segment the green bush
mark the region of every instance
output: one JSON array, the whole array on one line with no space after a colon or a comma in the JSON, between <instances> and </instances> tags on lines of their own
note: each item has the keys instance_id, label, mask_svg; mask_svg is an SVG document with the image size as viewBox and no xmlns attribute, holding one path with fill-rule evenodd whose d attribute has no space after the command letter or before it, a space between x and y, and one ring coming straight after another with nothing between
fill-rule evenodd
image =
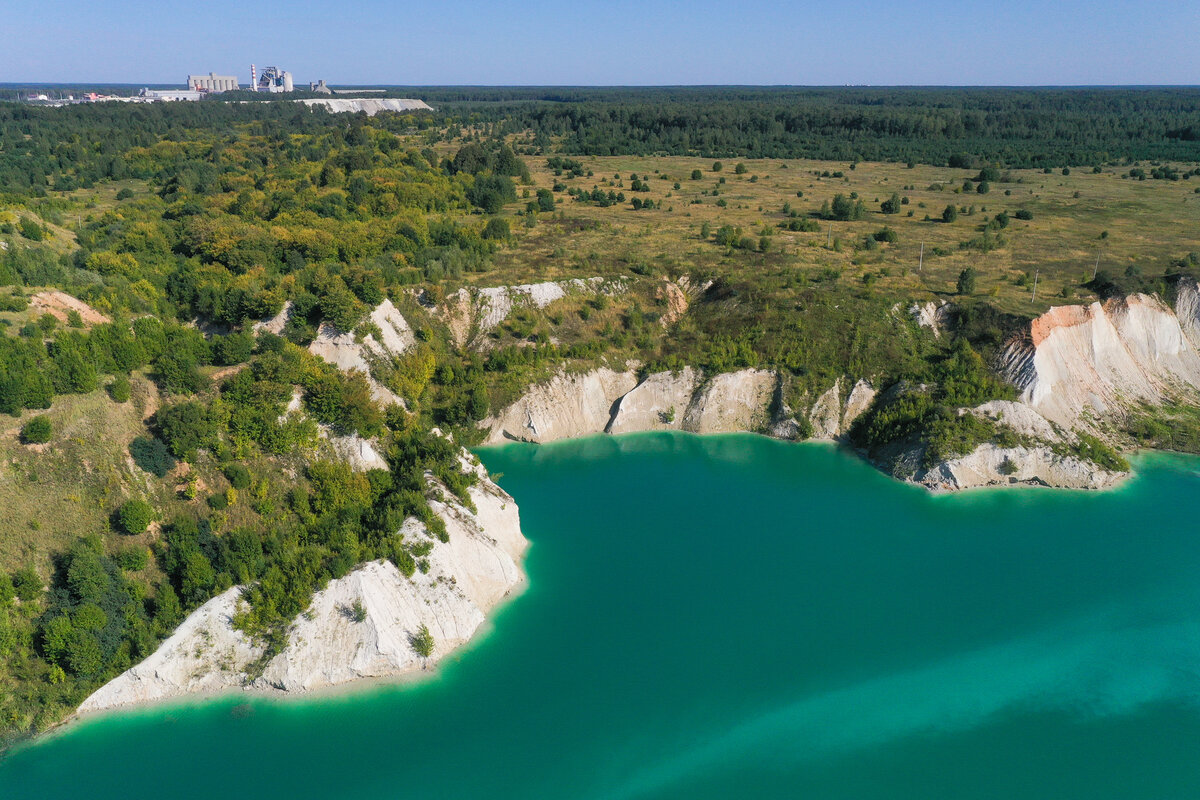
<instances>
[{"instance_id":1,"label":"green bush","mask_svg":"<svg viewBox=\"0 0 1200 800\"><path fill-rule=\"evenodd\" d=\"M144 547L131 547L119 552L115 559L122 570L129 571L139 571L145 568L149 562L149 551Z\"/></svg>"},{"instance_id":2,"label":"green bush","mask_svg":"<svg viewBox=\"0 0 1200 800\"><path fill-rule=\"evenodd\" d=\"M131 384L128 378L123 375L118 375L107 387L108 394L114 402L121 403L127 402L131 396Z\"/></svg>"},{"instance_id":3,"label":"green bush","mask_svg":"<svg viewBox=\"0 0 1200 800\"><path fill-rule=\"evenodd\" d=\"M165 444L159 439L148 437L140 437L133 440L129 446L129 452L136 465L143 470L160 478L166 476L169 471L174 468L176 461Z\"/></svg>"},{"instance_id":4,"label":"green bush","mask_svg":"<svg viewBox=\"0 0 1200 800\"><path fill-rule=\"evenodd\" d=\"M228 497L223 493L218 493L208 497L206 502L213 510L222 510L228 507Z\"/></svg>"},{"instance_id":5,"label":"green bush","mask_svg":"<svg viewBox=\"0 0 1200 800\"><path fill-rule=\"evenodd\" d=\"M39 415L34 417L22 427L20 434L22 442L29 444L47 443L52 437L52 424L48 416L43 415Z\"/></svg>"},{"instance_id":6,"label":"green bush","mask_svg":"<svg viewBox=\"0 0 1200 800\"><path fill-rule=\"evenodd\" d=\"M133 499L124 503L117 512L117 520L120 530L129 535L137 535L144 532L153 518L153 508L143 500Z\"/></svg>"},{"instance_id":7,"label":"green bush","mask_svg":"<svg viewBox=\"0 0 1200 800\"><path fill-rule=\"evenodd\" d=\"M243 464L234 463L226 466L223 471L233 488L240 490L248 488L251 481L251 476L249 471Z\"/></svg>"}]
</instances>

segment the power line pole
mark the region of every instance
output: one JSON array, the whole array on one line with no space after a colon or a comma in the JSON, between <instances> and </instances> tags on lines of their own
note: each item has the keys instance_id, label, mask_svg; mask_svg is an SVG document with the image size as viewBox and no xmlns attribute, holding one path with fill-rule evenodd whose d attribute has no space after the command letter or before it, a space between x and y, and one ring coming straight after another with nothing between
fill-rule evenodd
<instances>
[{"instance_id":1,"label":"power line pole","mask_svg":"<svg viewBox=\"0 0 1200 800\"><path fill-rule=\"evenodd\" d=\"M923 253L924 243L922 242L920 247L919 268L919 272L923 272Z\"/></svg>"},{"instance_id":2,"label":"power line pole","mask_svg":"<svg viewBox=\"0 0 1200 800\"><path fill-rule=\"evenodd\" d=\"M1098 273L1098 267L1100 262L1101 254L1098 250L1096 262L1093 273L1093 279L1092 277L1093 282L1095 281Z\"/></svg>"},{"instance_id":3,"label":"power line pole","mask_svg":"<svg viewBox=\"0 0 1200 800\"><path fill-rule=\"evenodd\" d=\"M827 247L831 247L832 239L832 223L830 223L828 228L827 239Z\"/></svg>"},{"instance_id":4,"label":"power line pole","mask_svg":"<svg viewBox=\"0 0 1200 800\"><path fill-rule=\"evenodd\" d=\"M1035 280L1033 286L1032 301L1036 302L1036 292L1039 273L1040 275L1040 270L1035 270Z\"/></svg>"}]
</instances>

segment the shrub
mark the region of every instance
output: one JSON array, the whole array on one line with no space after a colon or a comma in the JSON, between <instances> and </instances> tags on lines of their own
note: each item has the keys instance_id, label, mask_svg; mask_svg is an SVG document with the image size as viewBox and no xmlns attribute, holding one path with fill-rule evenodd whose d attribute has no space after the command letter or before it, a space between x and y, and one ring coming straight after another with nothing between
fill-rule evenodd
<instances>
[{"instance_id":1,"label":"shrub","mask_svg":"<svg viewBox=\"0 0 1200 800\"><path fill-rule=\"evenodd\" d=\"M44 240L44 232L41 226L37 224L34 220L27 218L21 218L19 225L19 229L22 236L32 241L39 242Z\"/></svg>"},{"instance_id":2,"label":"shrub","mask_svg":"<svg viewBox=\"0 0 1200 800\"><path fill-rule=\"evenodd\" d=\"M120 531L130 535L136 535L144 532L153 518L153 508L143 500L132 499L124 503L117 512L116 518Z\"/></svg>"},{"instance_id":3,"label":"shrub","mask_svg":"<svg viewBox=\"0 0 1200 800\"><path fill-rule=\"evenodd\" d=\"M251 481L250 471L243 464L234 463L226 466L223 471L225 476L229 481L232 487L239 490L248 488Z\"/></svg>"},{"instance_id":4,"label":"shrub","mask_svg":"<svg viewBox=\"0 0 1200 800\"><path fill-rule=\"evenodd\" d=\"M48 416L43 415L39 415L34 417L22 427L20 434L22 442L29 444L35 444L48 442L52 435L52 424Z\"/></svg>"},{"instance_id":5,"label":"shrub","mask_svg":"<svg viewBox=\"0 0 1200 800\"><path fill-rule=\"evenodd\" d=\"M723 164L719 161L715 161L712 165L712 172L720 172L723 168Z\"/></svg>"},{"instance_id":6,"label":"shrub","mask_svg":"<svg viewBox=\"0 0 1200 800\"><path fill-rule=\"evenodd\" d=\"M482 232L482 238L486 240L492 240L507 241L511 236L511 231L508 220L501 217L491 217Z\"/></svg>"},{"instance_id":7,"label":"shrub","mask_svg":"<svg viewBox=\"0 0 1200 800\"><path fill-rule=\"evenodd\" d=\"M189 401L160 409L157 415L157 423L160 435L173 455L179 458L188 459L193 457L198 449L210 447L215 441L216 429L206 408L198 402Z\"/></svg>"},{"instance_id":8,"label":"shrub","mask_svg":"<svg viewBox=\"0 0 1200 800\"><path fill-rule=\"evenodd\" d=\"M150 437L140 437L133 440L129 446L129 452L136 465L143 470L160 478L164 477L175 465L176 461L165 444L161 440Z\"/></svg>"},{"instance_id":9,"label":"shrub","mask_svg":"<svg viewBox=\"0 0 1200 800\"><path fill-rule=\"evenodd\" d=\"M121 403L127 402L131 396L131 384L128 378L123 375L118 375L114 379L107 387L108 394L114 402Z\"/></svg>"},{"instance_id":10,"label":"shrub","mask_svg":"<svg viewBox=\"0 0 1200 800\"><path fill-rule=\"evenodd\" d=\"M209 496L206 503L214 510L222 510L228 507L228 498L224 493L220 493Z\"/></svg>"},{"instance_id":11,"label":"shrub","mask_svg":"<svg viewBox=\"0 0 1200 800\"><path fill-rule=\"evenodd\" d=\"M696 169L691 172L691 180L702 180L702 170Z\"/></svg>"},{"instance_id":12,"label":"shrub","mask_svg":"<svg viewBox=\"0 0 1200 800\"><path fill-rule=\"evenodd\" d=\"M134 195L133 191L129 187L123 188L117 192L116 197L117 201L128 199L133 197Z\"/></svg>"},{"instance_id":13,"label":"shrub","mask_svg":"<svg viewBox=\"0 0 1200 800\"><path fill-rule=\"evenodd\" d=\"M149 551L144 547L131 547L117 553L116 560L121 569L127 571L139 571L143 569L148 565L149 559Z\"/></svg>"},{"instance_id":14,"label":"shrub","mask_svg":"<svg viewBox=\"0 0 1200 800\"><path fill-rule=\"evenodd\" d=\"M1025 221L1031 221L1034 217L1032 212L1026 209L1020 209L1013 215L1017 219Z\"/></svg>"},{"instance_id":15,"label":"shrub","mask_svg":"<svg viewBox=\"0 0 1200 800\"><path fill-rule=\"evenodd\" d=\"M942 221L946 223L952 223L956 221L958 217L958 209L953 205L948 205L944 210L942 216Z\"/></svg>"}]
</instances>

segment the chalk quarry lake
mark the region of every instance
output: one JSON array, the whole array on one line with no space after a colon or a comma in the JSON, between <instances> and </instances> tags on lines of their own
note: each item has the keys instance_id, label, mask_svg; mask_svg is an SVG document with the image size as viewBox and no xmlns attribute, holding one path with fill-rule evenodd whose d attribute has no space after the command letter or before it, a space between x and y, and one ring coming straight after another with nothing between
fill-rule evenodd
<instances>
[{"instance_id":1,"label":"chalk quarry lake","mask_svg":"<svg viewBox=\"0 0 1200 800\"><path fill-rule=\"evenodd\" d=\"M1200 459L1160 454L1141 456L1130 482L1105 494L1019 488L939 496L888 479L852 456L827 446L790 444L747 435L644 434L483 449L480 456L520 504L531 588L497 614L493 630L425 682L287 702L240 696L98 716L19 749L0 764L0 798L357 798L967 798L1191 798L1200 796L1200 532L1196 523Z\"/></svg>"}]
</instances>

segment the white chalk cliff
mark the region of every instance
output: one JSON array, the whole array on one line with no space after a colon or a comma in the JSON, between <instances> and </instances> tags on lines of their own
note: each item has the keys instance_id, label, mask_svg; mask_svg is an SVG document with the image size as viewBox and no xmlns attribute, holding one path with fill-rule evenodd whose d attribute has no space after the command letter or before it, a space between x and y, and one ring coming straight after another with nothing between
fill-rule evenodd
<instances>
[{"instance_id":1,"label":"white chalk cliff","mask_svg":"<svg viewBox=\"0 0 1200 800\"><path fill-rule=\"evenodd\" d=\"M373 399L381 405L404 404L403 400L372 376L371 367L373 361L392 359L405 353L415 345L415 335L406 320L389 299L385 299L372 311L367 320L375 329L357 339L353 332L341 332L328 323L322 323L316 337L309 345L309 351L344 371L357 370L362 372L370 383Z\"/></svg>"},{"instance_id":2,"label":"white chalk cliff","mask_svg":"<svg viewBox=\"0 0 1200 800\"><path fill-rule=\"evenodd\" d=\"M1054 307L1032 322L1028 336L1010 344L1002 355L1001 372L1021 390L1020 400L1051 421L1067 428L1096 428L1142 404L1158 405L1171 400L1195 400L1200 390L1200 355L1194 340L1198 326L1196 312L1200 307L1194 281L1181 283L1177 307L1186 311L1182 318L1156 297L1140 294L1085 306Z\"/></svg>"},{"instance_id":3,"label":"white chalk cliff","mask_svg":"<svg viewBox=\"0 0 1200 800\"><path fill-rule=\"evenodd\" d=\"M776 371L751 369L705 376L690 366L676 372L653 373L639 381L633 368L620 372L604 367L580 374L560 373L547 381L531 387L517 402L479 424L487 431L486 444L508 441L545 442L606 432L614 434L661 430L678 430L695 433L762 432L781 438L799 438L800 422L780 399L786 378ZM857 417L867 409L876 392L864 381L857 382L844 404L840 401L837 384L818 399L813 408L802 411L818 438L831 440L844 435Z\"/></svg>"},{"instance_id":4,"label":"white chalk cliff","mask_svg":"<svg viewBox=\"0 0 1200 800\"><path fill-rule=\"evenodd\" d=\"M463 451L463 465L479 477L469 490L474 512L451 495L430 503L434 512L445 523L450 541L443 543L430 537L418 520L408 519L402 529L407 541L431 541L427 570L406 578L390 561L370 561L315 593L309 609L292 623L284 649L269 661L253 688L293 693L337 685L358 679L400 676L433 664L469 640L485 621L486 615L524 580L519 566L528 543L521 534L518 508L511 497L488 479L485 470ZM241 589L236 586L201 606L147 659L106 684L85 700L78 710L88 712L200 693L246 687L248 667L263 655L263 647L233 627ZM410 639L425 624L434 638L434 651L427 664L416 654ZM355 603L365 612L361 621L355 619Z\"/></svg>"}]
</instances>

